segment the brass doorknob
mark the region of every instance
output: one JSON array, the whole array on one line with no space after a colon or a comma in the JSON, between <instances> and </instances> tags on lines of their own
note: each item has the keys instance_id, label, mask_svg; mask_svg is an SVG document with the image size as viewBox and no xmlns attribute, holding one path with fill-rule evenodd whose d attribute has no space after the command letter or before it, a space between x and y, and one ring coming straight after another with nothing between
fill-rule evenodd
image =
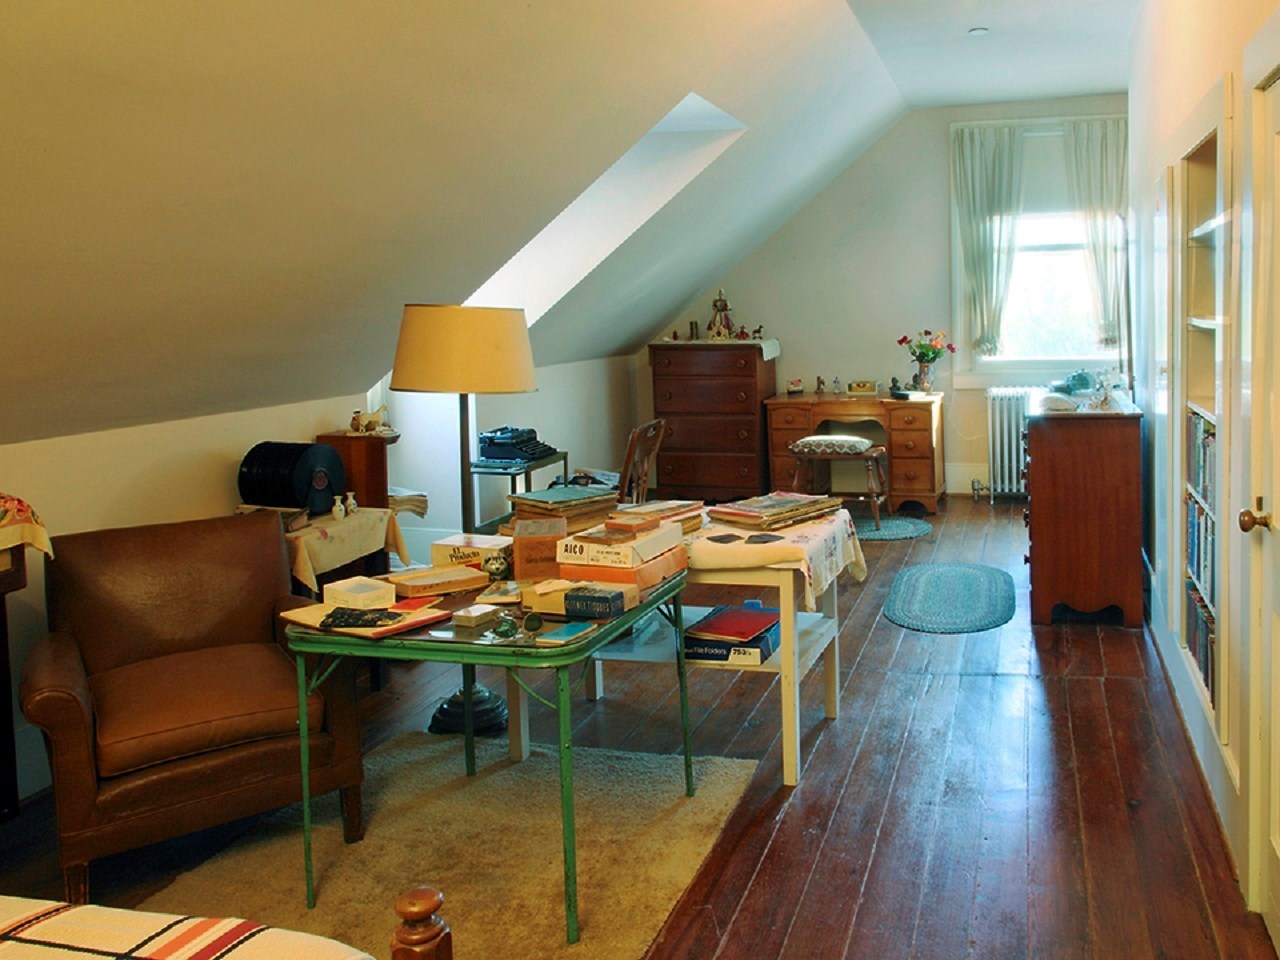
<instances>
[{"instance_id":1,"label":"brass doorknob","mask_svg":"<svg viewBox=\"0 0 1280 960\"><path fill-rule=\"evenodd\" d=\"M1256 513L1248 507L1241 510L1238 516L1239 526L1242 532L1249 533L1256 527L1271 529L1272 525L1271 515L1267 513Z\"/></svg>"}]
</instances>

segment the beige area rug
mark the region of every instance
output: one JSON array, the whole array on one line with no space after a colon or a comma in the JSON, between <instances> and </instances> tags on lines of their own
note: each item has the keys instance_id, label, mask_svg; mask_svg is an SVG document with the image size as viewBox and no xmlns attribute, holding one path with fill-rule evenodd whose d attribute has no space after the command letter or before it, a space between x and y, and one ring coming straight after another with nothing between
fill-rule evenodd
<instances>
[{"instance_id":1,"label":"beige area rug","mask_svg":"<svg viewBox=\"0 0 1280 960\"><path fill-rule=\"evenodd\" d=\"M695 797L684 796L683 757L574 748L574 763L581 941L573 947L565 944L558 761L554 748L536 744L528 762L510 763L506 741L477 741L478 772L475 778L464 777L461 738L405 733L366 757L364 796L367 832L362 843L344 845L336 794L313 801L313 856L317 894L317 908L306 910L300 808L298 804L263 819L231 847L182 876L141 905L141 909L169 913L235 916L339 939L381 958L389 956L396 895L417 884L428 883L445 891L443 917L453 929L456 960L543 960L556 957L622 960L641 957L702 862L754 772L756 762L712 757L695 759Z\"/></svg>"}]
</instances>

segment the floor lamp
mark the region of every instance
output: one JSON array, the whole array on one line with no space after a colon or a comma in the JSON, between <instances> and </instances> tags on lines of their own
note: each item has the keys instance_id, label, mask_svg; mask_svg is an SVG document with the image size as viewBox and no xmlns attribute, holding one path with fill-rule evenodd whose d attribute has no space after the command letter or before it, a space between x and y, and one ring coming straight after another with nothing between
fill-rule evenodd
<instances>
[{"instance_id":1,"label":"floor lamp","mask_svg":"<svg viewBox=\"0 0 1280 960\"><path fill-rule=\"evenodd\" d=\"M475 499L471 468L471 439L470 394L526 393L537 388L527 325L523 309L440 305L408 304L404 309L390 385L391 390L413 392L458 393L462 532L475 531ZM486 732L504 729L508 710L501 697L478 685L473 690L476 732ZM430 727L434 732L462 730L462 691L457 692L438 709Z\"/></svg>"}]
</instances>

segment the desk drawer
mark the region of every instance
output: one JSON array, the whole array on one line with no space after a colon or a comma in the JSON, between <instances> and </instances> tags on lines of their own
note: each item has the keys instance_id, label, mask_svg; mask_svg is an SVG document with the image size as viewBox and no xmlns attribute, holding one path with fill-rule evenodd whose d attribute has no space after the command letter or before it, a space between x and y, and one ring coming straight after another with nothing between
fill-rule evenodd
<instances>
[{"instance_id":1,"label":"desk drawer","mask_svg":"<svg viewBox=\"0 0 1280 960\"><path fill-rule=\"evenodd\" d=\"M893 408L890 412L890 427L895 430L904 429L927 430L931 429L932 413L932 407L923 406L918 409L910 408Z\"/></svg>"},{"instance_id":2,"label":"desk drawer","mask_svg":"<svg viewBox=\"0 0 1280 960\"><path fill-rule=\"evenodd\" d=\"M758 492L762 486L760 458L754 454L746 455L726 453L672 453L658 452L656 480L660 486L683 485L750 488Z\"/></svg>"},{"instance_id":3,"label":"desk drawer","mask_svg":"<svg viewBox=\"0 0 1280 960\"><path fill-rule=\"evenodd\" d=\"M777 405L769 405L769 424L771 431L788 430L798 430L803 431L800 436L808 435L809 429L809 413L807 407L799 406L792 407Z\"/></svg>"},{"instance_id":4,"label":"desk drawer","mask_svg":"<svg viewBox=\"0 0 1280 960\"><path fill-rule=\"evenodd\" d=\"M704 348L684 347L651 350L650 362L656 376L739 377L753 378L756 374L757 360L761 355L759 349L753 346L740 349L725 347Z\"/></svg>"},{"instance_id":5,"label":"desk drawer","mask_svg":"<svg viewBox=\"0 0 1280 960\"><path fill-rule=\"evenodd\" d=\"M830 489L830 461L805 461L799 464L795 457L773 455L770 459L770 490L795 491L813 493L825 492ZM795 481L798 470L801 478L798 486Z\"/></svg>"},{"instance_id":6,"label":"desk drawer","mask_svg":"<svg viewBox=\"0 0 1280 960\"><path fill-rule=\"evenodd\" d=\"M890 453L892 458L930 457L933 453L932 434L926 430L904 430L895 430L891 438L891 448Z\"/></svg>"},{"instance_id":7,"label":"desk drawer","mask_svg":"<svg viewBox=\"0 0 1280 960\"><path fill-rule=\"evenodd\" d=\"M756 395L754 383L728 380L714 381L660 377L654 377L654 411L660 416L670 413L748 413L755 415L760 405Z\"/></svg>"},{"instance_id":8,"label":"desk drawer","mask_svg":"<svg viewBox=\"0 0 1280 960\"><path fill-rule=\"evenodd\" d=\"M790 444L809 435L808 429L775 429L770 430L769 437L769 453L775 457L790 456L789 449Z\"/></svg>"},{"instance_id":9,"label":"desk drawer","mask_svg":"<svg viewBox=\"0 0 1280 960\"><path fill-rule=\"evenodd\" d=\"M934 473L932 459L890 458L890 489L895 494L910 491L932 492L933 488Z\"/></svg>"},{"instance_id":10,"label":"desk drawer","mask_svg":"<svg viewBox=\"0 0 1280 960\"><path fill-rule=\"evenodd\" d=\"M666 427L660 449L666 451L678 451L744 453L754 454L760 447L762 428L760 419L754 415L716 417L674 416L667 418Z\"/></svg>"}]
</instances>

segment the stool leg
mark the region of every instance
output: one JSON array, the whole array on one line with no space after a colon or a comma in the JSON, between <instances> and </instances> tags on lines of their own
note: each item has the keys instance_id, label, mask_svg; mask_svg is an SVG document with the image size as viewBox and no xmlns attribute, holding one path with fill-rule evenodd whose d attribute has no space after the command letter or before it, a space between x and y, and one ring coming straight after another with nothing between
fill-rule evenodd
<instances>
[{"instance_id":1,"label":"stool leg","mask_svg":"<svg viewBox=\"0 0 1280 960\"><path fill-rule=\"evenodd\" d=\"M877 483L875 473L875 464L879 461L872 456L864 461L866 467L867 483L871 508L873 514L874 528L880 530L879 500L880 496L880 489Z\"/></svg>"},{"instance_id":2,"label":"stool leg","mask_svg":"<svg viewBox=\"0 0 1280 960\"><path fill-rule=\"evenodd\" d=\"M797 456L795 466L793 482L793 492L800 492L802 485L802 479L803 469L805 461Z\"/></svg>"}]
</instances>

